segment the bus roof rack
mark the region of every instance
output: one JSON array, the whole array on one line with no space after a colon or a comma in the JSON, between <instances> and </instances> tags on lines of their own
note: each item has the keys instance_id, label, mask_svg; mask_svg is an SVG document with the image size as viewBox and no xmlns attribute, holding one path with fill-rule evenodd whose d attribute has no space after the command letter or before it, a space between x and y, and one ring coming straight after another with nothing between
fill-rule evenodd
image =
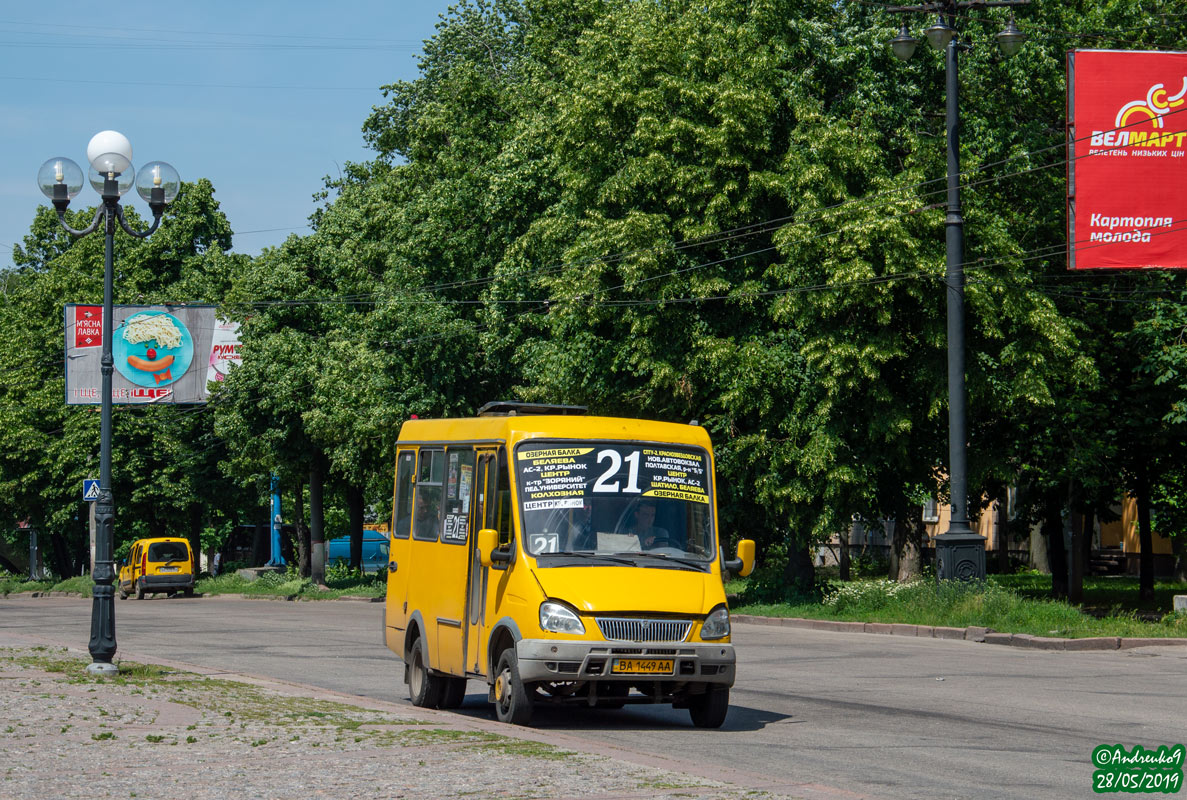
<instances>
[{"instance_id":1,"label":"bus roof rack","mask_svg":"<svg viewBox=\"0 0 1187 800\"><path fill-rule=\"evenodd\" d=\"M588 412L588 408L584 406L576 406L528 403L513 401L492 401L482 406L477 413L478 417L491 416L539 415L566 415L577 416L584 415Z\"/></svg>"}]
</instances>

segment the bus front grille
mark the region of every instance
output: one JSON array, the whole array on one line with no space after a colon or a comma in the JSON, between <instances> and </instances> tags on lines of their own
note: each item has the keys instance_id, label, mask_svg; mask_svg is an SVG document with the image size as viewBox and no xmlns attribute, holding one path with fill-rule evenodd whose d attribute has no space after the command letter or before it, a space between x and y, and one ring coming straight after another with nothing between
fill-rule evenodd
<instances>
[{"instance_id":1,"label":"bus front grille","mask_svg":"<svg viewBox=\"0 0 1187 800\"><path fill-rule=\"evenodd\" d=\"M639 619L621 618L595 618L604 638L609 641L650 642L675 642L684 641L689 634L693 623L687 620Z\"/></svg>"}]
</instances>

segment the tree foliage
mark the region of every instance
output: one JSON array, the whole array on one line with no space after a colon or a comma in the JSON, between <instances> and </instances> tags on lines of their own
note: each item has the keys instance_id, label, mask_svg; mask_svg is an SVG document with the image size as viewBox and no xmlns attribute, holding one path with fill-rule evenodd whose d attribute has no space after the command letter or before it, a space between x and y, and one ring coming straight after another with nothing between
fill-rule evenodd
<instances>
[{"instance_id":1,"label":"tree foliage","mask_svg":"<svg viewBox=\"0 0 1187 800\"><path fill-rule=\"evenodd\" d=\"M715 439L723 537L750 536L787 559L787 585L810 591L803 560L812 545L860 520L909 522L922 501L944 491L947 456L943 60L930 50L900 64L885 45L901 20L877 4L774 0L464 0L446 14L423 51L418 78L383 87L384 99L361 125L375 156L327 182L312 232L248 260L223 256L229 233L195 212L146 245L121 243L119 288L125 297L214 299L242 324L243 359L212 402L214 425L178 439L177 457L213 458L200 478L221 486L217 468L250 495L276 473L291 487L325 471L334 497L361 495L384 517L398 425L410 416L467 415L488 400L508 398L588 405L593 412L702 423ZM1164 275L1069 275L1065 263L1064 64L1069 45L1183 49L1168 3L1035 3L1017 13L1031 38L1018 56L1006 61L991 43L1007 11L981 8L962 20L961 99L971 502L994 497L1009 483L1029 488L1028 514L1037 520L1054 504L1099 511L1147 478L1172 531L1185 409L1182 278ZM57 469L84 470L85 415L64 413L52 377L57 308L65 286L96 286L78 260L95 242L68 243L45 212L38 217L5 295L44 322L24 327L7 317L13 337L41 357L47 379L13 393L12 427L31 432L2 457L22 466L58 447ZM27 474L15 466L0 473L26 510L57 476L48 465ZM137 485L148 518L164 492Z\"/></svg>"}]
</instances>

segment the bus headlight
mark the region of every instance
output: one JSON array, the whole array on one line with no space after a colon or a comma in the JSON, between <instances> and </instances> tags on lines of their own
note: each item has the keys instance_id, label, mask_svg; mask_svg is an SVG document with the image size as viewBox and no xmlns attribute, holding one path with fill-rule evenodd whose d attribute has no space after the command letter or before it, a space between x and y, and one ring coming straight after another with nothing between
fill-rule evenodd
<instances>
[{"instance_id":1,"label":"bus headlight","mask_svg":"<svg viewBox=\"0 0 1187 800\"><path fill-rule=\"evenodd\" d=\"M577 614L572 609L565 605L554 601L546 601L540 605L539 615L541 628L545 631L572 634L585 634L584 626Z\"/></svg>"},{"instance_id":2,"label":"bus headlight","mask_svg":"<svg viewBox=\"0 0 1187 800\"><path fill-rule=\"evenodd\" d=\"M719 605L710 613L702 624L700 637L707 640L724 638L730 634L729 612L725 605Z\"/></svg>"}]
</instances>

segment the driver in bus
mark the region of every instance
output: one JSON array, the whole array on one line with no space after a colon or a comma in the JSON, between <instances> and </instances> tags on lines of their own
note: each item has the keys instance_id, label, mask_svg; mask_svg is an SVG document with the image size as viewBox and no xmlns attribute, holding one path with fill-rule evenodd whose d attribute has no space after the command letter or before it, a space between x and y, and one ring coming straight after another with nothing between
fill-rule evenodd
<instances>
[{"instance_id":1,"label":"driver in bus","mask_svg":"<svg viewBox=\"0 0 1187 800\"><path fill-rule=\"evenodd\" d=\"M643 549L652 549L672 546L668 531L664 528L654 524L657 509L656 502L650 499L643 499L635 509L633 522L626 532L637 536Z\"/></svg>"}]
</instances>

